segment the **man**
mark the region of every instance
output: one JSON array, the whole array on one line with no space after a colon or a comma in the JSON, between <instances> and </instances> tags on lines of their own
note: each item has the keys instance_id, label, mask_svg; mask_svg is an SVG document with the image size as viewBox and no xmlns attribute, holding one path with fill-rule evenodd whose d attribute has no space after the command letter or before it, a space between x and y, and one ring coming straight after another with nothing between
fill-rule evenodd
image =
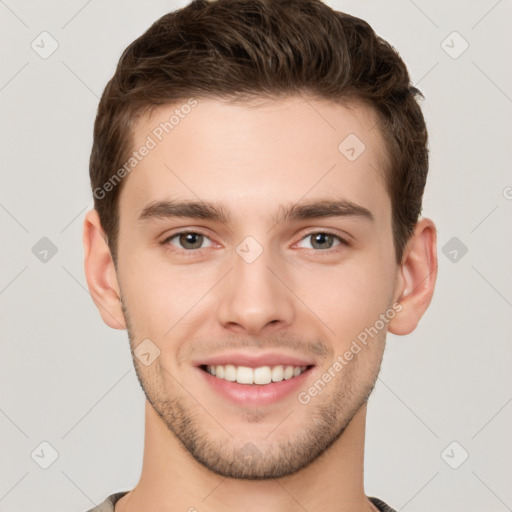
<instances>
[{"instance_id":1,"label":"man","mask_svg":"<svg viewBox=\"0 0 512 512\"><path fill-rule=\"evenodd\" d=\"M366 404L379 372L387 331L401 336L413 332L432 299L437 272L436 233L432 220L419 217L428 167L427 130L406 68L396 52L362 20L333 10L318 0L198 0L161 18L126 49L99 102L89 171L96 208L87 213L84 225L85 271L90 292L105 323L114 329L127 329L136 373L146 397L144 458L140 480L134 489L113 494L94 510L122 512L219 511L392 511L383 500L366 496L362 482Z\"/></svg>"}]
</instances>

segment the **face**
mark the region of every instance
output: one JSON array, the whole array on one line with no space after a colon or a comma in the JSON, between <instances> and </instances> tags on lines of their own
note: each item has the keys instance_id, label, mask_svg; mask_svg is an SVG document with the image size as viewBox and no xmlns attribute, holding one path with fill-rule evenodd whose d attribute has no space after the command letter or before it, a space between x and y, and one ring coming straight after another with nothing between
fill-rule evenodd
<instances>
[{"instance_id":1,"label":"face","mask_svg":"<svg viewBox=\"0 0 512 512\"><path fill-rule=\"evenodd\" d=\"M170 431L196 460L215 473L228 477L254 479L288 476L312 462L340 437L348 423L365 403L376 380L384 348L387 321L393 310L398 268L395 261L391 224L391 205L382 176L387 153L370 109L353 104L350 108L317 99L291 98L232 104L202 98L166 132L161 127L180 106L162 107L139 121L133 136L136 149L152 140L150 149L125 180L119 201L120 223L117 277L136 370L147 399ZM134 352L143 340L149 354L144 362Z\"/></svg>"}]
</instances>

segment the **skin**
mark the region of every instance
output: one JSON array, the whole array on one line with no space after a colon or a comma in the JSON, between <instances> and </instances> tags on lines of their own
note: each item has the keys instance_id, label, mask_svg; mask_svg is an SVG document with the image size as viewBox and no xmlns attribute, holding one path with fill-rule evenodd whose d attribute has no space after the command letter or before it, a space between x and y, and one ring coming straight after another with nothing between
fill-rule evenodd
<instances>
[{"instance_id":1,"label":"skin","mask_svg":"<svg viewBox=\"0 0 512 512\"><path fill-rule=\"evenodd\" d=\"M396 264L391 227L391 204L382 179L387 152L371 109L354 103L347 106L300 96L233 104L199 97L197 106L126 176L120 196L119 261L115 269L96 210L88 211L84 224L85 271L89 290L107 326L128 331L132 352L142 340L149 338L161 353L148 367L134 356L134 366L146 397L144 458L139 484L116 504L115 512L186 511L365 511L376 510L364 494L363 467L366 403L379 372L387 331L400 335L411 333L430 304L437 274L436 231L432 220L420 217L400 265ZM308 357L316 363L302 391L306 390L350 347L353 340L394 305L401 308L307 405L299 402L296 392L269 406L236 405L221 396L198 378L193 362L234 348L253 353L271 350ZM155 200L213 201L229 213L229 222L183 217L137 220L142 210ZM297 203L338 200L342 197L371 211L374 221L356 216L337 216L299 220L282 220L280 208ZM134 130L134 148L140 147L160 122L170 118L177 105L161 107L139 121ZM355 134L367 147L355 161L349 161L337 148L348 134ZM248 235L254 238L264 251L250 264L235 249ZM183 231L206 235L189 240L170 236ZM346 239L347 245L334 238L313 235L328 232ZM243 458L249 442L255 451L251 461Z\"/></svg>"}]
</instances>

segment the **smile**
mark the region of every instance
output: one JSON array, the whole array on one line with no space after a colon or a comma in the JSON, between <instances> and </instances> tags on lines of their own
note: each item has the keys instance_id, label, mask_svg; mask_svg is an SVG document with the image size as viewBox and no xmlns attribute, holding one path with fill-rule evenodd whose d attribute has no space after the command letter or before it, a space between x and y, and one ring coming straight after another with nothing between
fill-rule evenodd
<instances>
[{"instance_id":1,"label":"smile","mask_svg":"<svg viewBox=\"0 0 512 512\"><path fill-rule=\"evenodd\" d=\"M239 384L254 385L266 385L275 382L292 379L302 374L308 367L306 366L277 365L273 366L264 366L253 368L245 366L237 366L230 364L225 365L208 365L202 368L211 375L217 378L232 382L236 382Z\"/></svg>"}]
</instances>

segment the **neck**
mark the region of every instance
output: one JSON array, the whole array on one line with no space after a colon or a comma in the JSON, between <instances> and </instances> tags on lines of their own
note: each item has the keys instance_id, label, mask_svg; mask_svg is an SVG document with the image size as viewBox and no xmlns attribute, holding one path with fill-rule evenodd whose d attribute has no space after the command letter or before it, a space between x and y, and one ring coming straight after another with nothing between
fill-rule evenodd
<instances>
[{"instance_id":1,"label":"neck","mask_svg":"<svg viewBox=\"0 0 512 512\"><path fill-rule=\"evenodd\" d=\"M259 512L263 510L270 512L353 512L377 510L365 496L363 482L363 469L366 404L361 408L342 434L329 449L309 465L292 475L273 480L244 480L225 478L211 472L195 460L191 456L167 428L147 400L145 406L146 429L142 472L137 486L116 504L114 512L169 512L177 510L195 512L223 512L241 510L248 512Z\"/></svg>"}]
</instances>

